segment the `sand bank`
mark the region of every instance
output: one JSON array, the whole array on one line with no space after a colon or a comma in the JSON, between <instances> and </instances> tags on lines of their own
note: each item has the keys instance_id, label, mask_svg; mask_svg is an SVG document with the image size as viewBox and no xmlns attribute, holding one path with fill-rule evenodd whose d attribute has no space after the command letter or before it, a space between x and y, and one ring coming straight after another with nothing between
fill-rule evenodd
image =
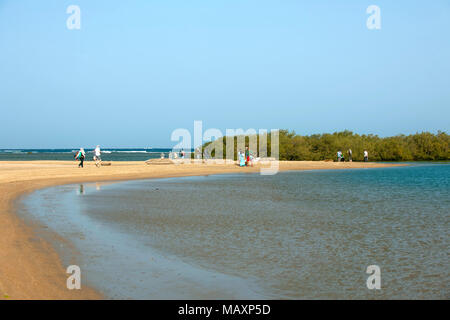
<instances>
[{"instance_id":1,"label":"sand bank","mask_svg":"<svg viewBox=\"0 0 450 320\"><path fill-rule=\"evenodd\" d=\"M21 195L42 188L57 185L82 182L115 181L125 180L232 173L259 172L259 166L244 168L232 165L206 164L157 165L147 165L143 162L114 162L111 166L96 168L92 162L85 162L85 168L78 168L74 161L9 161L0 163L0 212L2 216L0 222L0 299L98 299L102 297L93 289L84 287L80 290L67 290L66 285L67 275L61 261L52 246L38 237L33 230L33 225L17 216L14 210L14 200ZM376 168L403 165L401 164L366 163L357 162L348 163L299 161L297 162L280 162L280 171L293 170L367 168Z\"/></svg>"}]
</instances>

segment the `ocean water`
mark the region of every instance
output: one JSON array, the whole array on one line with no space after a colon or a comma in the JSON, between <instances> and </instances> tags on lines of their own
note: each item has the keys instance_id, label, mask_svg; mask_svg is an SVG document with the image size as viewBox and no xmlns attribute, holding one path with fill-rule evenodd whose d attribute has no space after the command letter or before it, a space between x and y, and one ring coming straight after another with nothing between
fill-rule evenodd
<instances>
[{"instance_id":1,"label":"ocean water","mask_svg":"<svg viewBox=\"0 0 450 320\"><path fill-rule=\"evenodd\" d=\"M94 286L110 298L160 299L171 298L205 299L209 298L248 299L258 298L279 299L450 299L449 279L450 164L421 164L405 167L365 169L283 172L272 177L255 174L221 175L122 182L113 184L91 184L59 186L38 191L22 199L23 215L38 222L42 235L49 238L62 256L65 264L76 264L81 267L83 283ZM368 276L366 270L369 265L378 265L381 271L381 290L368 290L366 283Z\"/></svg>"},{"instance_id":2,"label":"ocean water","mask_svg":"<svg viewBox=\"0 0 450 320\"><path fill-rule=\"evenodd\" d=\"M41 160L65 160L69 161L74 159L74 155L78 152L79 149L0 149L0 161L18 161ZM166 158L167 158L172 149L164 148L136 148L132 149L114 148L106 148L102 150L102 160L107 161L143 161L154 158L160 158L162 152ZM93 156L93 149L85 148L87 155L87 160L91 160Z\"/></svg>"}]
</instances>

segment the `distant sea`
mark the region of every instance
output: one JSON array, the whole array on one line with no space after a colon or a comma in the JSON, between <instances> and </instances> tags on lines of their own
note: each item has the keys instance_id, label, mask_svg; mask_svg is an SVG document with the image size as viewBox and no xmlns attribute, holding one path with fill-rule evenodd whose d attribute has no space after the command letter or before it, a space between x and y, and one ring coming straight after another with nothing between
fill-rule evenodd
<instances>
[{"instance_id":1,"label":"distant sea","mask_svg":"<svg viewBox=\"0 0 450 320\"><path fill-rule=\"evenodd\" d=\"M131 181L111 184L93 183L59 186L37 191L25 197L20 212L42 225L44 235L50 230L64 238L49 238L61 256L65 265L76 264L82 268L83 283L99 289L107 298L124 299L171 298L194 299L224 298L329 299L448 299L450 295L449 245L450 209L450 164L427 163L401 167L370 169L324 170L282 172L273 176L262 176L258 174L238 174ZM371 265L378 265L381 271L381 290L369 290L366 285L368 275L365 270Z\"/></svg>"},{"instance_id":2,"label":"distant sea","mask_svg":"<svg viewBox=\"0 0 450 320\"><path fill-rule=\"evenodd\" d=\"M73 149L0 149L0 161L18 161L41 160L73 160L75 155L79 149ZM153 158L160 158L162 152L166 158L167 158L172 149L168 148L106 148L102 150L102 160L107 161L144 161ZM87 153L87 160L91 160L93 156L93 149L84 148Z\"/></svg>"}]
</instances>

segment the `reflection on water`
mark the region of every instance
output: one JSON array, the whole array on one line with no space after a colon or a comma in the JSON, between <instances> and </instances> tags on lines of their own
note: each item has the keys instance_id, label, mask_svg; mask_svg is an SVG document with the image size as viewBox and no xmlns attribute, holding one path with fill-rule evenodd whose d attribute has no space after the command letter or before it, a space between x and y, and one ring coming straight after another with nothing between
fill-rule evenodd
<instances>
[{"instance_id":1,"label":"reflection on water","mask_svg":"<svg viewBox=\"0 0 450 320\"><path fill-rule=\"evenodd\" d=\"M281 173L275 176L236 175L137 181L105 186L100 192L85 192L85 197L67 198L57 203L63 216L65 204L71 203L71 223L82 227L85 233L94 226L108 232L99 233L111 243L115 243L115 259L111 259L101 239L92 239L89 245L101 258L89 270L101 277L139 264L149 248L160 254L174 257L184 264L181 273L190 268L212 272L204 280L221 275L234 286L250 288L242 298L266 297L271 298L449 298L448 241L450 198L450 165L430 165L417 167L356 170L297 172ZM382 290L367 290L365 269L370 265L377 265L381 267ZM147 280L149 286L154 279L140 277L136 274L117 287L102 285L112 295ZM186 284L186 297L198 298L194 288ZM149 298L145 290L135 289L133 297ZM50 203L56 188L44 194ZM74 240L81 251L87 244ZM60 230L63 223L55 223L53 229ZM86 262L94 257L81 253ZM34 197L34 207L38 198L44 196L36 193ZM218 282L211 281L208 285L218 287ZM33 201L29 198L28 206L33 206ZM105 272L95 273L97 267ZM224 292L231 288L219 288Z\"/></svg>"},{"instance_id":2,"label":"reflection on water","mask_svg":"<svg viewBox=\"0 0 450 320\"><path fill-rule=\"evenodd\" d=\"M97 182L94 184L90 183L86 185L89 188L95 188L96 191L100 191L103 184L98 182ZM76 191L78 195L84 195L85 193L85 188L85 184L80 184Z\"/></svg>"}]
</instances>

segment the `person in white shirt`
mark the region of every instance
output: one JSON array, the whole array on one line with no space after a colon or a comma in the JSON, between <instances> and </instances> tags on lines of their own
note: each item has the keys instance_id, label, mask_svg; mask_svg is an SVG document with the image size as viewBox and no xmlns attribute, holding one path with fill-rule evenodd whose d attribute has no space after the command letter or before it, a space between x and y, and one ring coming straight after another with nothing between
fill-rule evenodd
<instances>
[{"instance_id":1,"label":"person in white shirt","mask_svg":"<svg viewBox=\"0 0 450 320\"><path fill-rule=\"evenodd\" d=\"M93 160L95 161L95 165L98 167L100 165L101 161L101 152L100 147L98 144L94 150L94 155Z\"/></svg>"},{"instance_id":2,"label":"person in white shirt","mask_svg":"<svg viewBox=\"0 0 450 320\"><path fill-rule=\"evenodd\" d=\"M367 162L368 160L368 151L366 150L364 150L364 161Z\"/></svg>"}]
</instances>

